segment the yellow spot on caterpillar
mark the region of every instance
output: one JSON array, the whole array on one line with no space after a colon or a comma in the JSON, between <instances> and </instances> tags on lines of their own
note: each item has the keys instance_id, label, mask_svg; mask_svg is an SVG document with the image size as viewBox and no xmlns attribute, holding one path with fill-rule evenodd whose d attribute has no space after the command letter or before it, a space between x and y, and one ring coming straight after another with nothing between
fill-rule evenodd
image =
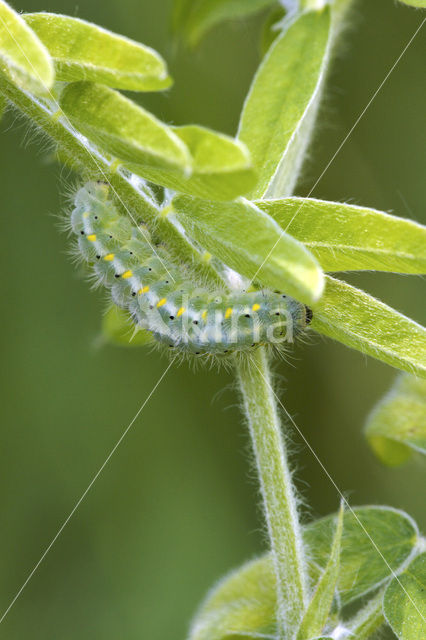
<instances>
[{"instance_id":1,"label":"yellow spot on caterpillar","mask_svg":"<svg viewBox=\"0 0 426 640\"><path fill-rule=\"evenodd\" d=\"M254 305L253 303L252 309L253 311L257 311L261 308L259 304L255 303Z\"/></svg>"},{"instance_id":2,"label":"yellow spot on caterpillar","mask_svg":"<svg viewBox=\"0 0 426 640\"><path fill-rule=\"evenodd\" d=\"M105 255L104 258L105 261L113 261L115 256L113 255L115 254L112 253Z\"/></svg>"},{"instance_id":3,"label":"yellow spot on caterpillar","mask_svg":"<svg viewBox=\"0 0 426 640\"><path fill-rule=\"evenodd\" d=\"M210 263L212 258L212 254L206 251L202 254L202 262L206 263L204 264L208 264Z\"/></svg>"},{"instance_id":4,"label":"yellow spot on caterpillar","mask_svg":"<svg viewBox=\"0 0 426 640\"><path fill-rule=\"evenodd\" d=\"M167 301L167 299L166 298L162 298L157 304L156 306L159 307L163 306Z\"/></svg>"},{"instance_id":5,"label":"yellow spot on caterpillar","mask_svg":"<svg viewBox=\"0 0 426 640\"><path fill-rule=\"evenodd\" d=\"M181 307L177 312L177 317L179 317L185 312L185 308L183 307Z\"/></svg>"},{"instance_id":6,"label":"yellow spot on caterpillar","mask_svg":"<svg viewBox=\"0 0 426 640\"><path fill-rule=\"evenodd\" d=\"M125 279L127 279L133 276L133 273L130 269L122 274L122 278Z\"/></svg>"},{"instance_id":7,"label":"yellow spot on caterpillar","mask_svg":"<svg viewBox=\"0 0 426 640\"><path fill-rule=\"evenodd\" d=\"M87 236L87 239L92 242L96 241L96 234L91 234Z\"/></svg>"},{"instance_id":8,"label":"yellow spot on caterpillar","mask_svg":"<svg viewBox=\"0 0 426 640\"><path fill-rule=\"evenodd\" d=\"M86 219L87 218L90 216L90 212L85 212L82 217Z\"/></svg>"},{"instance_id":9,"label":"yellow spot on caterpillar","mask_svg":"<svg viewBox=\"0 0 426 640\"><path fill-rule=\"evenodd\" d=\"M149 290L149 286L146 286L142 288L138 291L138 294L143 294L148 292Z\"/></svg>"},{"instance_id":10,"label":"yellow spot on caterpillar","mask_svg":"<svg viewBox=\"0 0 426 640\"><path fill-rule=\"evenodd\" d=\"M207 314L208 314L207 310L204 310L201 315L202 319L205 320L207 319Z\"/></svg>"},{"instance_id":11,"label":"yellow spot on caterpillar","mask_svg":"<svg viewBox=\"0 0 426 640\"><path fill-rule=\"evenodd\" d=\"M121 164L120 160L116 159L110 164L109 168L112 173L115 173L120 165Z\"/></svg>"},{"instance_id":12,"label":"yellow spot on caterpillar","mask_svg":"<svg viewBox=\"0 0 426 640\"><path fill-rule=\"evenodd\" d=\"M227 308L225 314L225 319L227 319L231 316L233 311L232 308Z\"/></svg>"}]
</instances>

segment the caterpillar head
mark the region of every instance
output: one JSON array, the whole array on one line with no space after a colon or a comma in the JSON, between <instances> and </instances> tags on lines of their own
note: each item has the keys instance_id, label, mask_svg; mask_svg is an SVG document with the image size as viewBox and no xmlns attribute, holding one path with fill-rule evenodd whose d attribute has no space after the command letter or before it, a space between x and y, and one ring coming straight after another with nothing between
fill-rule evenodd
<instances>
[{"instance_id":1,"label":"caterpillar head","mask_svg":"<svg viewBox=\"0 0 426 640\"><path fill-rule=\"evenodd\" d=\"M107 183L100 181L92 181L87 183L77 191L74 201L76 206L88 206L93 201L106 202L108 199L110 191L110 187Z\"/></svg>"}]
</instances>

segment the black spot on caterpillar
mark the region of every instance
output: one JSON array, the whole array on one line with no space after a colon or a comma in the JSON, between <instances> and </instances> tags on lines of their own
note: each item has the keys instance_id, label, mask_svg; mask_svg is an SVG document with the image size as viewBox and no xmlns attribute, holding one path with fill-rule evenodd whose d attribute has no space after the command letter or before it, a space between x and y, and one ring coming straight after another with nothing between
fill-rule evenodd
<instances>
[{"instance_id":1,"label":"black spot on caterpillar","mask_svg":"<svg viewBox=\"0 0 426 640\"><path fill-rule=\"evenodd\" d=\"M90 267L98 283L102 284L110 291L113 302L128 311L136 326L152 332L156 340L171 348L196 355L220 355L249 350L260 345L282 346L282 342L292 342L294 335L302 330L312 320L312 310L280 292L265 290L249 292L222 292L195 286L183 265L172 264L165 248L161 246L154 247L147 229L132 224L130 219L120 214L110 198L108 185L101 183L88 183L77 192L71 217L72 229L77 238L78 251Z\"/></svg>"}]
</instances>

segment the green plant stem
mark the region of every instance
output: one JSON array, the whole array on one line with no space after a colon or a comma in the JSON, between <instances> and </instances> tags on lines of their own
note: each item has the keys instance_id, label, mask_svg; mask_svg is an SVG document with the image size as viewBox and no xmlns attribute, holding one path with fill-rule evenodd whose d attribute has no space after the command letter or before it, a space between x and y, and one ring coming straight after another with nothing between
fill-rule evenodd
<instances>
[{"instance_id":1,"label":"green plant stem","mask_svg":"<svg viewBox=\"0 0 426 640\"><path fill-rule=\"evenodd\" d=\"M293 638L307 605L308 593L308 583L300 522L298 517L296 495L288 465L285 444L282 435L265 351L261 349L243 365L239 365L238 374L244 401L245 410L250 429L263 499L265 514L277 581L277 594L278 608L277 617L280 637ZM334 0L332 29L315 98L305 113L298 135L298 141L292 152L292 171L286 175L279 172L267 194L268 198L277 198L292 194L302 166L304 154L310 140L316 118L334 41L341 27L342 19L352 0ZM305 10L321 8L324 3L319 0L301 0L300 9Z\"/></svg>"},{"instance_id":2,"label":"green plant stem","mask_svg":"<svg viewBox=\"0 0 426 640\"><path fill-rule=\"evenodd\" d=\"M278 617L279 638L292 638L303 614L307 598L307 581L301 529L298 516L297 502L287 459L286 450L272 387L266 352L262 347L238 365L237 372L251 437L259 479L265 515L277 581Z\"/></svg>"}]
</instances>

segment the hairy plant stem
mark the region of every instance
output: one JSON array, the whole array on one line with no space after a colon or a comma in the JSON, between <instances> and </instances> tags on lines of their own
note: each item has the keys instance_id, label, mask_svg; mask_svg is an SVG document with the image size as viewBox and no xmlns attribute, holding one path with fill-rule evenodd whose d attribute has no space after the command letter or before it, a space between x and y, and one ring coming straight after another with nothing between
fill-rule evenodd
<instances>
[{"instance_id":1,"label":"hairy plant stem","mask_svg":"<svg viewBox=\"0 0 426 640\"><path fill-rule=\"evenodd\" d=\"M279 639L292 638L302 617L307 598L307 580L301 529L298 517L297 502L287 459L287 454L273 392L267 356L265 350L261 348L239 365L237 373L242 394L254 452L274 566L277 580L277 591L278 609L277 614Z\"/></svg>"},{"instance_id":2,"label":"hairy plant stem","mask_svg":"<svg viewBox=\"0 0 426 640\"><path fill-rule=\"evenodd\" d=\"M308 596L308 582L302 534L298 515L296 494L288 464L285 442L282 436L266 353L263 347L236 368L244 401L245 412L249 426L259 479L271 549L277 582L277 621L280 640L294 638L307 604ZM280 166L266 194L266 198L277 198L292 195L299 176L306 150L312 136L331 55L337 36L341 30L344 17L353 0L334 0L331 31L316 92L306 110L297 134L297 142L290 151L291 155L290 170L284 171ZM299 7L302 11L321 9L327 4L327 0L301 0Z\"/></svg>"}]
</instances>

